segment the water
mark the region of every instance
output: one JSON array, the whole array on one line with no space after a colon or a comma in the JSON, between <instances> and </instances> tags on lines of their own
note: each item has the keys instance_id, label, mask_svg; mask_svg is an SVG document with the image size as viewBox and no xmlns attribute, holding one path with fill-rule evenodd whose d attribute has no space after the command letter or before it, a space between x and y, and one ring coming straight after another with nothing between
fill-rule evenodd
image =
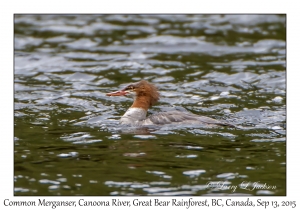
<instances>
[{"instance_id":1,"label":"water","mask_svg":"<svg viewBox=\"0 0 300 210\"><path fill-rule=\"evenodd\" d=\"M14 195L286 195L286 17L277 15L57 15L15 15L15 21L14 116ZM227 121L239 128L166 127L157 128L131 129L118 127L118 120L132 103L132 99L125 97L108 97L104 94L120 89L130 83L145 79L158 86L162 96L160 102L148 112L152 113L176 109Z\"/></svg>"}]
</instances>

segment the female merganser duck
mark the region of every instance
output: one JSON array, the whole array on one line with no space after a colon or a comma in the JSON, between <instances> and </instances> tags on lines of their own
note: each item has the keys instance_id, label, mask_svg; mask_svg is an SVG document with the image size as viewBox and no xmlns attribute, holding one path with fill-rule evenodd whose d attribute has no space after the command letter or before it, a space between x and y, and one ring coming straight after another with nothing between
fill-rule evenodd
<instances>
[{"instance_id":1,"label":"female merganser duck","mask_svg":"<svg viewBox=\"0 0 300 210\"><path fill-rule=\"evenodd\" d=\"M147 110L159 100L159 93L156 87L148 82L144 80L136 83L131 84L127 86L121 90L115 92L107 93L106 96L118 96L133 95L135 100L132 105L120 119L120 123L124 125L140 126L147 125L179 124L195 124L209 126L220 125L225 126L236 127L228 123L219 121L211 118L190 113L186 112L174 111L161 112L150 116L146 119Z\"/></svg>"}]
</instances>

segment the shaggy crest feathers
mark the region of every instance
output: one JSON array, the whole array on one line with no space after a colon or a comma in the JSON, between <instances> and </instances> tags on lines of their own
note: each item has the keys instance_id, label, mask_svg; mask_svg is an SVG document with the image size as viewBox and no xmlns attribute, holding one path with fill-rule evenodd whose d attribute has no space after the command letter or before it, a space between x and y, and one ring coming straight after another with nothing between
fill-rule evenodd
<instances>
[{"instance_id":1,"label":"shaggy crest feathers","mask_svg":"<svg viewBox=\"0 0 300 210\"><path fill-rule=\"evenodd\" d=\"M154 105L159 99L159 93L156 87L148 82L144 80L140 80L142 81L132 84L132 85L136 90L136 95L137 97L141 97L146 96L144 97L149 97L150 101L150 107Z\"/></svg>"}]
</instances>

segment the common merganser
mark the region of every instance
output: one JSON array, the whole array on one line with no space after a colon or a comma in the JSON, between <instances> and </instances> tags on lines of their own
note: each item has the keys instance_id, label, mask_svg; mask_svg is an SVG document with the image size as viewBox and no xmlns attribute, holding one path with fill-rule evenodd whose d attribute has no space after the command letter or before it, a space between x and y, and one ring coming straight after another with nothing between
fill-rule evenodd
<instances>
[{"instance_id":1,"label":"common merganser","mask_svg":"<svg viewBox=\"0 0 300 210\"><path fill-rule=\"evenodd\" d=\"M156 87L145 80L140 81L127 86L121 90L105 94L108 96L117 96L134 95L134 101L132 105L120 119L120 123L124 125L138 126L149 125L177 124L195 124L209 126L219 125L226 126L235 127L234 125L207 117L194 114L193 113L177 111L171 111L156 113L146 118L147 110L159 100L159 93Z\"/></svg>"}]
</instances>

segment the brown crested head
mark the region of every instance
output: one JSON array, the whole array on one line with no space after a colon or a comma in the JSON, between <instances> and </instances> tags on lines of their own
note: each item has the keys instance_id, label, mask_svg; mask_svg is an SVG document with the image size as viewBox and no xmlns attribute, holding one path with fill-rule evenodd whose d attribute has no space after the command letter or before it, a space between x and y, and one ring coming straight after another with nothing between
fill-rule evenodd
<instances>
[{"instance_id":1,"label":"brown crested head","mask_svg":"<svg viewBox=\"0 0 300 210\"><path fill-rule=\"evenodd\" d=\"M132 106L133 107L138 107L142 108L147 109L156 103L159 99L159 93L156 87L152 84L144 80L141 80L141 81L131 84L127 86L121 90L105 94L108 96L120 96L131 95L135 97L135 100Z\"/></svg>"},{"instance_id":2,"label":"brown crested head","mask_svg":"<svg viewBox=\"0 0 300 210\"><path fill-rule=\"evenodd\" d=\"M144 80L141 80L141 81L129 85L124 88L123 91L133 92L136 98L148 98L149 100L149 105L151 106L155 104L159 99L159 93L156 87L152 84Z\"/></svg>"}]
</instances>

